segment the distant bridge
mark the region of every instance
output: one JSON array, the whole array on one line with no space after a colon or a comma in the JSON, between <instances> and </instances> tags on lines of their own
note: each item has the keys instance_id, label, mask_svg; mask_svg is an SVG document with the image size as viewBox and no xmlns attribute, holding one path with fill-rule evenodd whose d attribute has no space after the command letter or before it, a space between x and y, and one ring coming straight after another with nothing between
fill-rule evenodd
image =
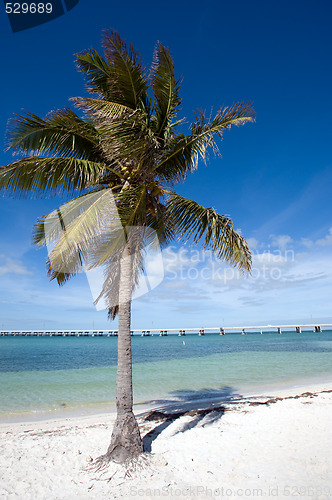
<instances>
[{"instance_id":1,"label":"distant bridge","mask_svg":"<svg viewBox=\"0 0 332 500\"><path fill-rule=\"evenodd\" d=\"M154 336L152 335L166 336L169 334L177 334L184 337L187 334L197 334L202 337L207 333L214 333L222 335L233 332L238 332L245 336L248 332L264 334L263 332L272 331L280 334L284 331L294 330L298 333L308 329L316 333L320 333L324 330L332 330L332 324L314 324L278 325L251 326L223 327L168 329L167 330L153 329L147 330L135 329L131 331L131 336ZM118 335L118 330L62 330L0 330L0 336L53 336L57 337L61 336L76 337L86 336L97 337L109 337Z\"/></svg>"}]
</instances>

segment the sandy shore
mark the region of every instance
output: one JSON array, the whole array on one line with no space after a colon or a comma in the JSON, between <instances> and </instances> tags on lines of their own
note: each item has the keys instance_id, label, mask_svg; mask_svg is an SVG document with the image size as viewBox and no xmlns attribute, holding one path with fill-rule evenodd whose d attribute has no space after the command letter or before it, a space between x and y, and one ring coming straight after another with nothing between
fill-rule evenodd
<instances>
[{"instance_id":1,"label":"sandy shore","mask_svg":"<svg viewBox=\"0 0 332 500\"><path fill-rule=\"evenodd\" d=\"M115 415L103 415L43 422L0 424L0 499L23 499L21 500L148 498L206 499L233 498L275 498L328 500L332 499L332 384L301 387L224 401L215 402L215 411L191 411L187 408L165 407L160 409L164 414L154 414L155 420L146 420L146 414L139 417L141 432L151 452L142 457L139 464L129 471L114 464L101 474L88 469L94 459L106 451Z\"/></svg>"}]
</instances>

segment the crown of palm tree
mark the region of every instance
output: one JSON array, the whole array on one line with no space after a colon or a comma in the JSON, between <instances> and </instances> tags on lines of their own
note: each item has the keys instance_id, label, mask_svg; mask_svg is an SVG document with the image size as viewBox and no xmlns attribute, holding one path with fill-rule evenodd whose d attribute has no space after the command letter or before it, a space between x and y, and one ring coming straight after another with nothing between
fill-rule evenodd
<instances>
[{"instance_id":1,"label":"crown of palm tree","mask_svg":"<svg viewBox=\"0 0 332 500\"><path fill-rule=\"evenodd\" d=\"M6 193L22 195L78 193L73 199L51 214L40 218L34 229L34 243L41 245L47 243L47 237L56 243L48 259L48 275L61 284L78 271L84 262L89 266L106 265L107 277L101 295L108 296L119 270L117 265L119 249L123 243L123 231L114 231L114 202L122 228L137 227L149 228L155 231L162 246L176 237L184 241L201 242L204 248L212 250L218 257L244 271L250 271L251 255L245 239L234 230L231 219L174 192L174 186L197 168L199 159L206 161L209 152L219 153L216 140L222 138L225 129L254 120L252 104L238 103L220 109L213 118L208 118L201 112L197 112L188 136L181 132L183 119L177 119L180 102L180 81L175 78L173 58L167 48L158 42L154 53L152 65L148 73L132 46L128 47L115 31L105 32L103 43L104 58L94 49L76 55L77 67L86 77L90 97L71 98L72 103L81 112L82 118L69 108L53 112L43 119L31 113L16 116L10 120L7 139L8 149L24 157L0 169L0 188ZM143 237L135 240L134 264L135 280L143 265Z\"/></svg>"}]
</instances>

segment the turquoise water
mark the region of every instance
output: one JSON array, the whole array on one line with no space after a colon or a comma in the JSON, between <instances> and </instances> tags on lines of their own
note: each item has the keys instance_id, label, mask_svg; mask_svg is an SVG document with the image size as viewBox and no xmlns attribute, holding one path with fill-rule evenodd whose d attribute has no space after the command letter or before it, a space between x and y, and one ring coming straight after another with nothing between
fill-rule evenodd
<instances>
[{"instance_id":1,"label":"turquoise water","mask_svg":"<svg viewBox=\"0 0 332 500\"><path fill-rule=\"evenodd\" d=\"M134 399L137 404L177 397L184 401L214 397L245 392L264 386L294 385L302 382L332 380L332 332L315 333L311 332L286 332L281 335L274 333L239 335L235 334L198 336L132 337L133 349ZM0 337L0 418L38 416L56 416L60 411L77 410L92 412L114 409L115 397L116 359L117 337Z\"/></svg>"}]
</instances>

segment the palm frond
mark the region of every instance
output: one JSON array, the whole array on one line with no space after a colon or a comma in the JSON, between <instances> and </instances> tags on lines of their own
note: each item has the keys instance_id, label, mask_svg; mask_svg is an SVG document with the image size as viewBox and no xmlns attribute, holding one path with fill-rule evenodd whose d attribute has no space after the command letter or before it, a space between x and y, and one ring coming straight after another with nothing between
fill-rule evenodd
<instances>
[{"instance_id":1,"label":"palm frond","mask_svg":"<svg viewBox=\"0 0 332 500\"><path fill-rule=\"evenodd\" d=\"M108 162L117 162L122 165L128 165L135 166L136 169L145 162L147 158L150 160L150 169L151 167L151 153L153 156L155 149L155 138L149 133L149 129L146 125L145 115L139 110L130 115L126 114L125 119L121 116L119 119L109 120L103 118L101 113L99 118L95 117L96 125L101 136L101 147L103 154Z\"/></svg>"},{"instance_id":2,"label":"palm frond","mask_svg":"<svg viewBox=\"0 0 332 500\"><path fill-rule=\"evenodd\" d=\"M50 267L60 273L77 273L83 265L90 267L98 265L94 260L94 255L103 244L106 239L107 243L111 238L117 242L117 247L113 247L115 251L121 251L124 243L122 227L118 215L116 206L110 189L105 189L86 194L72 200L53 212L48 216L43 218L44 228L44 234L39 226L35 229L34 242L40 244L54 245L49 255Z\"/></svg>"},{"instance_id":3,"label":"palm frond","mask_svg":"<svg viewBox=\"0 0 332 500\"><path fill-rule=\"evenodd\" d=\"M85 202L91 195L99 193L106 188L102 186L98 186L90 191L74 198L71 202L73 202L72 206L68 203L57 208L50 214L43 215L42 217L38 218L33 228L32 243L41 247L50 244L54 245L66 230L67 225L74 220L78 213L84 209L81 205L84 207Z\"/></svg>"},{"instance_id":4,"label":"palm frond","mask_svg":"<svg viewBox=\"0 0 332 500\"><path fill-rule=\"evenodd\" d=\"M211 250L217 257L222 259L241 270L250 272L251 266L251 254L245 239L234 230L232 220L227 216L218 214L213 208L206 208L191 200L182 197L172 192L166 204L169 215L173 218L174 230L181 238L187 241L192 239L195 244L202 240L203 248Z\"/></svg>"},{"instance_id":5,"label":"palm frond","mask_svg":"<svg viewBox=\"0 0 332 500\"><path fill-rule=\"evenodd\" d=\"M108 319L110 320L114 320L118 314L119 310L119 305L117 305L108 308Z\"/></svg>"},{"instance_id":6,"label":"palm frond","mask_svg":"<svg viewBox=\"0 0 332 500\"><path fill-rule=\"evenodd\" d=\"M132 44L128 48L126 42L122 40L117 32L111 30L105 32L103 42L104 52L109 65L111 66L114 72L112 77L108 81L108 85L110 89L110 96L112 96L112 100L136 110L140 106L146 111L145 106L147 100L147 80L144 74L144 70L138 53L134 51Z\"/></svg>"},{"instance_id":7,"label":"palm frond","mask_svg":"<svg viewBox=\"0 0 332 500\"><path fill-rule=\"evenodd\" d=\"M158 42L154 55L151 76L152 87L155 99L155 109L157 121L156 130L156 135L163 138L169 130L177 112L177 109L181 102L179 93L180 89L180 81L176 81L174 71L174 62L169 50L159 43Z\"/></svg>"},{"instance_id":8,"label":"palm frond","mask_svg":"<svg viewBox=\"0 0 332 500\"><path fill-rule=\"evenodd\" d=\"M35 154L69 156L73 156L86 159L95 160L98 153L98 146L99 142L98 133L92 124L85 120L80 119L73 110L68 108L53 112L43 119L32 113L28 112L24 115L15 114L15 117L9 120L7 135L7 141L8 149L13 150L17 154Z\"/></svg>"},{"instance_id":9,"label":"palm frond","mask_svg":"<svg viewBox=\"0 0 332 500\"><path fill-rule=\"evenodd\" d=\"M146 225L154 231L155 231L158 238L159 243L161 247L170 243L175 238L174 227L172 220L165 205L159 201L156 205L154 214L149 213L146 218Z\"/></svg>"},{"instance_id":10,"label":"palm frond","mask_svg":"<svg viewBox=\"0 0 332 500\"><path fill-rule=\"evenodd\" d=\"M96 93L104 97L109 97L110 90L108 82L109 80L114 78L114 72L113 67L109 65L107 61L94 49L90 49L76 55L76 63L77 67L86 77L88 86L88 90L92 93Z\"/></svg>"},{"instance_id":11,"label":"palm frond","mask_svg":"<svg viewBox=\"0 0 332 500\"><path fill-rule=\"evenodd\" d=\"M120 293L121 265L123 259L129 260L131 270L130 274L131 278L131 283L127 284L131 287L131 295L139 284L139 279L142 274L144 267L144 257L149 246L155 238L154 233L148 228L142 226L126 227L125 234L126 243L120 252L113 252L103 266L105 279L99 295L96 300L96 304L102 297L105 301L113 319L117 313L120 300Z\"/></svg>"},{"instance_id":12,"label":"palm frond","mask_svg":"<svg viewBox=\"0 0 332 500\"><path fill-rule=\"evenodd\" d=\"M218 154L218 149L216 141L216 137L222 138L224 131L234 125L238 126L248 122L254 121L255 115L252 104L237 103L229 108L221 108L212 120L207 120L201 111L196 116L196 120L193 124L191 134L187 136L179 134L171 140L168 151L164 153L164 156L154 168L156 172L161 179L172 182L177 182L186 178L187 174L193 171L197 168L199 158L206 161L209 150Z\"/></svg>"},{"instance_id":13,"label":"palm frond","mask_svg":"<svg viewBox=\"0 0 332 500\"><path fill-rule=\"evenodd\" d=\"M33 229L33 243L39 246L41 246L52 243L48 237L45 233L45 227L46 221L51 215L46 215L39 218L36 222ZM67 273L56 270L52 266L49 258L47 258L46 263L47 270L47 274L51 281L55 279L60 286L64 285L71 277L75 276L76 273ZM60 228L59 237L61 236L63 231L65 231L65 226L62 218L60 209L57 209L56 212L58 216L58 223L57 227Z\"/></svg>"},{"instance_id":14,"label":"palm frond","mask_svg":"<svg viewBox=\"0 0 332 500\"><path fill-rule=\"evenodd\" d=\"M112 120L122 118L125 114L124 118L133 114L134 112L132 109L122 104L104 99L97 99L78 97L74 97L69 99L78 107L83 110L96 119L101 118L105 120Z\"/></svg>"},{"instance_id":15,"label":"palm frond","mask_svg":"<svg viewBox=\"0 0 332 500\"><path fill-rule=\"evenodd\" d=\"M123 246L126 241L126 236L125 229L131 227L144 227L146 217L145 194L145 184L125 189L118 193L113 193L113 197L116 207L118 219L114 221L112 226L109 221L109 226L103 232L101 237L94 238L99 241L90 248L90 259L89 263L90 267L99 267L108 264L112 265L113 259L118 261L123 250Z\"/></svg>"},{"instance_id":16,"label":"palm frond","mask_svg":"<svg viewBox=\"0 0 332 500\"><path fill-rule=\"evenodd\" d=\"M59 286L62 286L73 277L76 276L76 273L64 273L58 272L50 267L52 266L47 258L46 264L47 270L47 276L49 277L50 281L56 280Z\"/></svg>"},{"instance_id":17,"label":"palm frond","mask_svg":"<svg viewBox=\"0 0 332 500\"><path fill-rule=\"evenodd\" d=\"M114 163L122 166L126 163L131 163L139 158L142 159L147 152L151 138L147 124L147 117L145 113L139 109L134 110L124 105L102 99L80 98L72 98L73 102L91 116L100 137L100 147L102 154L110 164Z\"/></svg>"},{"instance_id":18,"label":"palm frond","mask_svg":"<svg viewBox=\"0 0 332 500\"><path fill-rule=\"evenodd\" d=\"M132 226L138 226L145 225L146 215L146 187L144 183L131 188L125 189L115 196L115 198L120 219L122 223L123 227Z\"/></svg>"},{"instance_id":19,"label":"palm frond","mask_svg":"<svg viewBox=\"0 0 332 500\"><path fill-rule=\"evenodd\" d=\"M20 196L35 195L40 195L46 192L55 195L67 192L71 192L76 189L84 189L96 183L105 172L105 165L89 161L84 159L55 157L46 158L34 156L21 159L6 166L0 168L0 190L7 193Z\"/></svg>"}]
</instances>

